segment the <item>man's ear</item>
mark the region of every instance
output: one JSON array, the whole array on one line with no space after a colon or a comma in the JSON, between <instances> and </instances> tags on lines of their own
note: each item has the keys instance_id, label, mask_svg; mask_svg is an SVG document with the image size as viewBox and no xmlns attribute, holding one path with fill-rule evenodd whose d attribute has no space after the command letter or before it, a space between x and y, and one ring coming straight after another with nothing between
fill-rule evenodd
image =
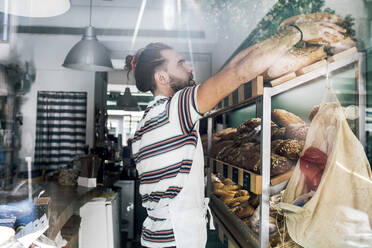
<instances>
[{"instance_id":1,"label":"man's ear","mask_svg":"<svg viewBox=\"0 0 372 248\"><path fill-rule=\"evenodd\" d=\"M169 76L168 75L165 71L161 70L157 71L156 71L154 75L155 81L161 84L168 84L169 80Z\"/></svg>"}]
</instances>

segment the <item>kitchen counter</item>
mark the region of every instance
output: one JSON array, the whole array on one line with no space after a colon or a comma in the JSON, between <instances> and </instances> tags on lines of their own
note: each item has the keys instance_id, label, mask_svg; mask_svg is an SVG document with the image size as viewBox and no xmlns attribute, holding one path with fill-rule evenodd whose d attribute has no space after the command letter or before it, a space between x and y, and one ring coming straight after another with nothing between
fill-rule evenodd
<instances>
[{"instance_id":1,"label":"kitchen counter","mask_svg":"<svg viewBox=\"0 0 372 248\"><path fill-rule=\"evenodd\" d=\"M56 236L61 229L73 214L79 210L84 204L93 198L99 196L103 192L103 188L87 188L79 186L61 186L54 182L47 182L45 189L46 191L45 196L49 196L51 199L49 203L49 228L47 231L47 236L54 240Z\"/></svg>"},{"instance_id":2,"label":"kitchen counter","mask_svg":"<svg viewBox=\"0 0 372 248\"><path fill-rule=\"evenodd\" d=\"M73 214L78 212L81 206L82 206L93 198L99 196L103 191L103 187L89 188L78 186L62 186L55 182L48 182L44 183L33 183L33 197L37 197L37 194L42 190L46 190L42 197L50 197L48 208L49 227L46 233L48 237L54 240L58 233ZM0 204L16 202L27 199L27 191L23 189L19 190L15 195L4 191L0 192Z\"/></svg>"}]
</instances>

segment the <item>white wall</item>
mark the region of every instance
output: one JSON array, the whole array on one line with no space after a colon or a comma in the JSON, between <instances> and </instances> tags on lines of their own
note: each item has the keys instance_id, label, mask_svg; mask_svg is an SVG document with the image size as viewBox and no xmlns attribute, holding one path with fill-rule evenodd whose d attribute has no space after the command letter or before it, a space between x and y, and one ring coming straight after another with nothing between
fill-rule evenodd
<instances>
[{"instance_id":1,"label":"white wall","mask_svg":"<svg viewBox=\"0 0 372 248\"><path fill-rule=\"evenodd\" d=\"M5 49L0 49L6 56L0 57L4 61L14 61L20 63L27 61L32 61L36 69L36 80L31 87L31 91L24 96L21 110L24 121L21 132L21 142L22 146L18 156L22 162L25 156L34 156L36 119L37 91L86 91L88 95L88 103L86 143L92 146L94 135L93 125L94 121L94 73L70 70L62 67L61 65L70 48L81 39L81 35L52 35L30 34L16 34L12 39L10 45ZM128 36L101 36L97 38L114 54L119 54L123 60L127 54L146 45L150 42L158 41L166 43L172 46L178 51L188 54L204 51L208 60L206 65L205 59L200 62L203 69L197 76L201 78L208 78L210 74L210 54L213 50L212 44L217 40L213 32L208 29L206 38L200 39L193 39L161 37L138 37L131 51L132 37ZM134 7L127 9L123 8L93 7L92 24L97 28L104 28L133 29L137 19L139 9ZM49 18L18 18L12 24L26 25L72 27L83 27L87 25L89 20L88 16L89 10L88 6L73 5L68 12L60 16ZM162 19L163 12L160 8L149 8L145 14L140 29L164 30ZM201 31L205 30L201 20L201 16L193 16L193 12L189 15L183 17L188 19L188 26L178 20L178 26L174 27L175 30L194 30ZM208 75L205 75L206 70Z\"/></svg>"},{"instance_id":2,"label":"white wall","mask_svg":"<svg viewBox=\"0 0 372 248\"><path fill-rule=\"evenodd\" d=\"M21 108L24 122L21 132L21 142L22 146L18 156L22 162L25 156L34 156L36 118L37 96L37 91L82 91L87 92L87 98L88 98L86 139L86 143L92 147L94 134L93 128L94 118L94 73L64 69L61 65L69 49L79 40L74 37L45 35L17 35L18 52L20 59L33 60L36 70L36 79L31 88L30 92L23 97L23 104Z\"/></svg>"}]
</instances>

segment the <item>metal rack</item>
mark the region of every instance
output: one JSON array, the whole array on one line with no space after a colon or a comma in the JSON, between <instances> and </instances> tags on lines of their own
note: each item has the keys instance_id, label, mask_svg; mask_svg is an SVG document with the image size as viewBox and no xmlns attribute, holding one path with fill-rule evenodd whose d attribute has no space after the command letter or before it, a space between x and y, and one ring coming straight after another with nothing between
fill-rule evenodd
<instances>
[{"instance_id":1,"label":"metal rack","mask_svg":"<svg viewBox=\"0 0 372 248\"><path fill-rule=\"evenodd\" d=\"M208 152L211 148L213 124L213 118L233 110L242 108L252 104L256 104L256 114L262 118L261 131L261 165L262 187L260 220L259 247L263 248L269 247L269 212L270 208L269 204L270 190L270 156L266 156L271 153L271 119L272 97L300 86L310 81L325 75L343 67L354 64L355 72L355 78L356 90L358 93L357 104L359 107L359 119L357 129L358 133L358 137L363 146L365 146L365 122L366 100L365 61L365 55L362 53L355 53L332 62L327 62L326 65L274 87L263 87L263 95L248 99L237 105L225 108L205 116L207 119L208 127L207 131L208 139Z\"/></svg>"}]
</instances>

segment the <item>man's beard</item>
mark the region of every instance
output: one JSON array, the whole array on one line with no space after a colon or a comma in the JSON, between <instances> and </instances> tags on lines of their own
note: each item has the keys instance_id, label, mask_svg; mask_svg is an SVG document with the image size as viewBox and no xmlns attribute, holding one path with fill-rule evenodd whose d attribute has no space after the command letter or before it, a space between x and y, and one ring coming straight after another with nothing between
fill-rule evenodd
<instances>
[{"instance_id":1,"label":"man's beard","mask_svg":"<svg viewBox=\"0 0 372 248\"><path fill-rule=\"evenodd\" d=\"M170 76L170 86L174 92L176 92L186 87L195 86L196 84L194 80L193 79L193 74L191 73L188 80L187 81L177 78L173 76Z\"/></svg>"}]
</instances>

